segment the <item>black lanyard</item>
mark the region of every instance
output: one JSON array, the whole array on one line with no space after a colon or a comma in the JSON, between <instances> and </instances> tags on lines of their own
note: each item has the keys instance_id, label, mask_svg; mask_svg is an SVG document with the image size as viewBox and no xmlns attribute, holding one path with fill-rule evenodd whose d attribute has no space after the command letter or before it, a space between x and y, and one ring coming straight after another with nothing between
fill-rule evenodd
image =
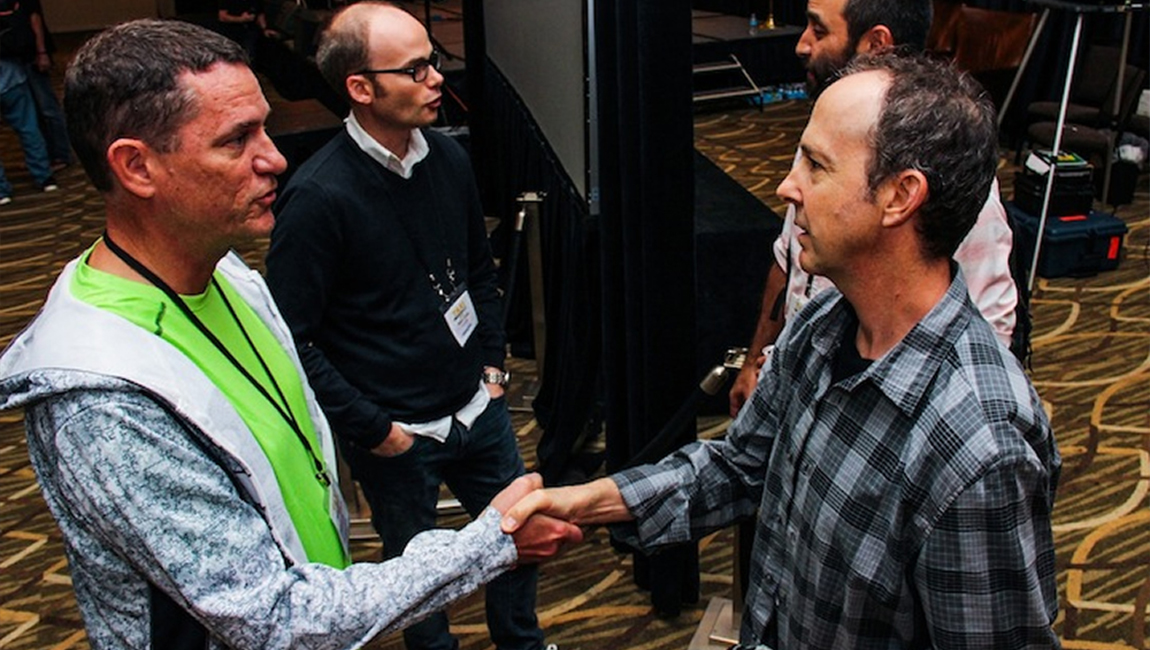
<instances>
[{"instance_id":1,"label":"black lanyard","mask_svg":"<svg viewBox=\"0 0 1150 650\"><path fill-rule=\"evenodd\" d=\"M431 169L425 165L423 171L426 175L430 191L428 195L432 208L431 212L438 228L439 242L445 257L445 277L449 287L445 290L442 279L438 278L431 269L423 245L425 238L417 237L404 215L396 211L396 218L431 284L433 291L448 305L457 296L459 285L448 247L447 229L438 198ZM395 201L389 182L385 179L382 186L394 205ZM379 164L376 171L381 174L392 174L396 173Z\"/></svg>"},{"instance_id":2,"label":"black lanyard","mask_svg":"<svg viewBox=\"0 0 1150 650\"><path fill-rule=\"evenodd\" d=\"M266 388L241 364L222 342L191 309L178 293L157 275L116 244L105 231L102 236L105 244L118 258L164 293L214 346L270 404L293 431L309 455L316 469L315 478L325 487L330 486L331 482L323 463L304 434L283 392L270 369L214 276L210 281L219 293L225 305L269 379L282 403L273 398Z\"/></svg>"}]
</instances>

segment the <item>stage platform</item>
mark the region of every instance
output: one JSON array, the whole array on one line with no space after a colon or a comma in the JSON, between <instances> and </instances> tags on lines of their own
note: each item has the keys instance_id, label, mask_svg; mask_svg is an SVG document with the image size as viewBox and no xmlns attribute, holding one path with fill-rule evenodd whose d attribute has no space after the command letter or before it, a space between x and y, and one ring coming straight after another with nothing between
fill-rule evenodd
<instances>
[{"instance_id":1,"label":"stage platform","mask_svg":"<svg viewBox=\"0 0 1150 650\"><path fill-rule=\"evenodd\" d=\"M701 10L692 10L693 59L696 64L726 60L731 53L739 59L754 81L761 86L804 81L805 75L801 62L794 53L794 49L803 30L801 27L779 25L772 29L760 29L752 36L747 17L735 16Z\"/></svg>"}]
</instances>

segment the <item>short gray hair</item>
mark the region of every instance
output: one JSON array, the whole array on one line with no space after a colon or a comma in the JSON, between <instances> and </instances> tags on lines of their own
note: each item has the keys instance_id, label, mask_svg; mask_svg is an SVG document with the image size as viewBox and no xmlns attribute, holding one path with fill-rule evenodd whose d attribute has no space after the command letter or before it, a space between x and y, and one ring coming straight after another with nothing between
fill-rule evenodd
<instances>
[{"instance_id":1,"label":"short gray hair","mask_svg":"<svg viewBox=\"0 0 1150 650\"><path fill-rule=\"evenodd\" d=\"M884 72L891 78L877 122L871 134L871 158L868 165L868 187L872 195L883 182L906 170L918 170L927 178L928 196L920 209L919 232L927 253L931 257L950 257L973 226L988 195L998 164L997 130L994 107L981 86L967 74L944 62L933 60L923 55L908 56L891 53L859 57L843 71L843 77L866 71Z\"/></svg>"},{"instance_id":2,"label":"short gray hair","mask_svg":"<svg viewBox=\"0 0 1150 650\"><path fill-rule=\"evenodd\" d=\"M106 157L108 148L117 138L138 138L161 151L178 149L177 130L195 116L197 108L194 94L179 83L178 77L186 72L201 73L218 63L248 64L246 53L239 45L207 29L185 22L149 19L124 23L99 33L81 47L65 75L64 104L69 132L76 154L96 188L104 193L112 190L112 180Z\"/></svg>"}]
</instances>

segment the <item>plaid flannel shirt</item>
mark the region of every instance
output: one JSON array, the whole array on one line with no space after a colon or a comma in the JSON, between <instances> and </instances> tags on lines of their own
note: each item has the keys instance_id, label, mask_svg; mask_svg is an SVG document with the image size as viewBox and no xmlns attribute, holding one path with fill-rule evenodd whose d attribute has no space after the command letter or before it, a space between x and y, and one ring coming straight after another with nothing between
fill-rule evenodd
<instances>
[{"instance_id":1,"label":"plaid flannel shirt","mask_svg":"<svg viewBox=\"0 0 1150 650\"><path fill-rule=\"evenodd\" d=\"M777 648L1047 648L1059 646L1051 628L1057 609L1051 512L1061 459L1039 399L1021 368L970 303L962 274L954 267L954 279L946 295L900 343L862 372L832 385L831 366L853 314L837 290L820 294L786 329L757 388L723 440L692 443L658 464L613 475L635 520L615 530L630 542L649 547L697 538L759 508L741 636L743 643L766 643Z\"/></svg>"}]
</instances>

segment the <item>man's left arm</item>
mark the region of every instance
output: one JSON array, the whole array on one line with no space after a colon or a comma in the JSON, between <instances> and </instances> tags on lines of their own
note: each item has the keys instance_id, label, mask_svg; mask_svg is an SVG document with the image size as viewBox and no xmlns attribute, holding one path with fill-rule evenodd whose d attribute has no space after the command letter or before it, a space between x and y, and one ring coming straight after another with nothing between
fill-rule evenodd
<instances>
[{"instance_id":1,"label":"man's left arm","mask_svg":"<svg viewBox=\"0 0 1150 650\"><path fill-rule=\"evenodd\" d=\"M940 518L920 552L913 574L934 648L984 648L996 650L1058 648L1058 640L1051 627L1058 611L1049 485L1052 478L1039 464L1024 461L999 463L961 493Z\"/></svg>"},{"instance_id":2,"label":"man's left arm","mask_svg":"<svg viewBox=\"0 0 1150 650\"><path fill-rule=\"evenodd\" d=\"M1011 273L1010 258L1013 245L1013 236L999 192L998 183L994 180L989 194L978 216L977 222L960 244L954 255L962 270L972 300L982 315L992 326L1000 340L1009 348L1016 323L1016 311L1019 293Z\"/></svg>"},{"instance_id":3,"label":"man's left arm","mask_svg":"<svg viewBox=\"0 0 1150 650\"><path fill-rule=\"evenodd\" d=\"M47 50L47 42L42 18L40 12L29 13L29 21L35 41L36 52L34 59L34 63L36 70L42 73L47 73L51 66L51 62L49 54Z\"/></svg>"}]
</instances>

